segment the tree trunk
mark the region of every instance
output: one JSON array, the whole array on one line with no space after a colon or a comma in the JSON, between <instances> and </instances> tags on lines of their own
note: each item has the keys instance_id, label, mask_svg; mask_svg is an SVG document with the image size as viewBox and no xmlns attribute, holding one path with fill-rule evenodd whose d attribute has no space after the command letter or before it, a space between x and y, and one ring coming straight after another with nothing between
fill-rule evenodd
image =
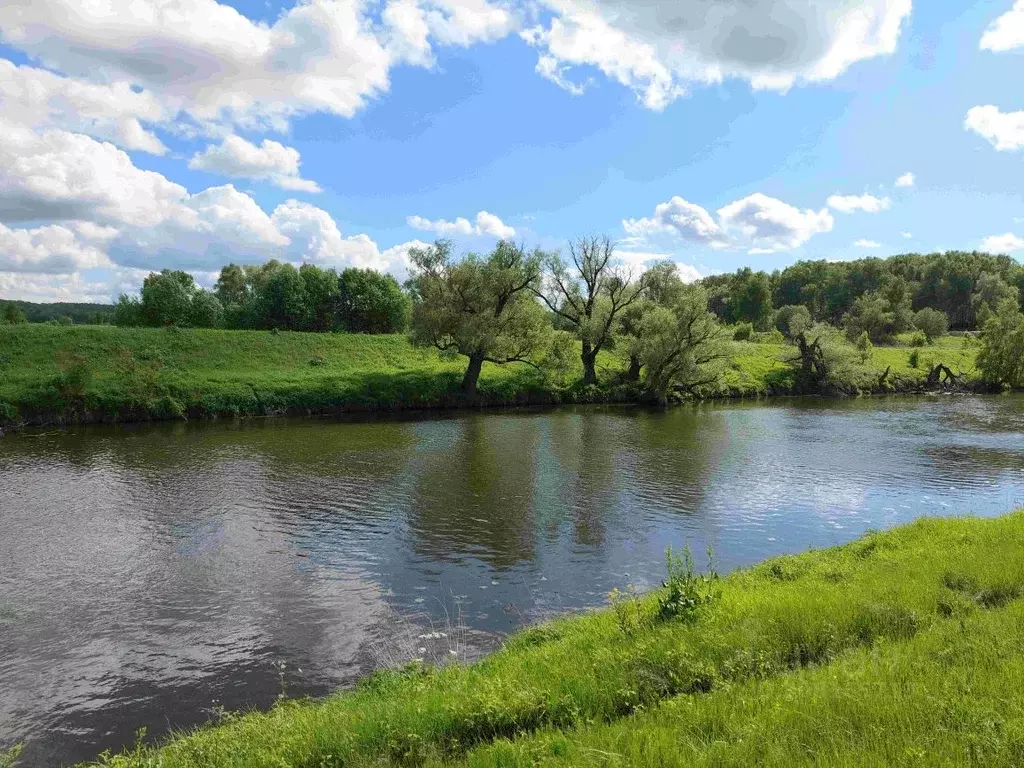
<instances>
[{"instance_id":1,"label":"tree trunk","mask_svg":"<svg viewBox=\"0 0 1024 768\"><path fill-rule=\"evenodd\" d=\"M477 385L482 366L484 359L484 355L479 353L469 355L469 362L462 383L462 391L465 396L469 398L475 398L477 393Z\"/></svg>"},{"instance_id":2,"label":"tree trunk","mask_svg":"<svg viewBox=\"0 0 1024 768\"><path fill-rule=\"evenodd\" d=\"M590 342L584 341L582 347L582 353L581 357L584 371L583 382L586 385L597 384L596 365L596 360L597 354Z\"/></svg>"},{"instance_id":3,"label":"tree trunk","mask_svg":"<svg viewBox=\"0 0 1024 768\"><path fill-rule=\"evenodd\" d=\"M631 355L629 367L626 373L625 377L627 381L634 382L639 381L642 366L640 358L636 355Z\"/></svg>"}]
</instances>

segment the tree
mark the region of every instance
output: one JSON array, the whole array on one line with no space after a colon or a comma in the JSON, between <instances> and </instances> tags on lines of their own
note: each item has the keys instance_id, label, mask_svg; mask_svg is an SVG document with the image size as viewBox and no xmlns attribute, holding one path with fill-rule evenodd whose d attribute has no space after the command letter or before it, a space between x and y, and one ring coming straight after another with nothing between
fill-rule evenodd
<instances>
[{"instance_id":1,"label":"tree","mask_svg":"<svg viewBox=\"0 0 1024 768\"><path fill-rule=\"evenodd\" d=\"M786 338L792 338L813 325L810 311L803 305L787 305L779 308L775 314L775 326Z\"/></svg>"},{"instance_id":2,"label":"tree","mask_svg":"<svg viewBox=\"0 0 1024 768\"><path fill-rule=\"evenodd\" d=\"M843 324L850 341L855 341L865 331L871 340L877 342L884 342L889 340L893 337L896 315L889 301L883 296L876 292L869 292L857 298L854 302L850 310L843 318Z\"/></svg>"},{"instance_id":3,"label":"tree","mask_svg":"<svg viewBox=\"0 0 1024 768\"><path fill-rule=\"evenodd\" d=\"M255 326L265 329L300 330L309 326L312 316L304 281L298 270L290 264L271 260L256 270L250 271L249 280L253 288L254 297L252 301Z\"/></svg>"},{"instance_id":4,"label":"tree","mask_svg":"<svg viewBox=\"0 0 1024 768\"><path fill-rule=\"evenodd\" d=\"M572 266L568 265L557 253L546 257L547 277L535 291L551 311L580 337L582 346L583 384L597 384L596 363L598 353L612 341L616 324L624 310L640 298L643 287L613 263L614 251L611 240L607 237L580 238L569 244Z\"/></svg>"},{"instance_id":5,"label":"tree","mask_svg":"<svg viewBox=\"0 0 1024 768\"><path fill-rule=\"evenodd\" d=\"M152 273L144 279L141 291L141 313L144 324L154 326L187 325L190 319L192 298L196 290L195 281L191 274L178 270L173 271L165 269L158 273Z\"/></svg>"},{"instance_id":6,"label":"tree","mask_svg":"<svg viewBox=\"0 0 1024 768\"><path fill-rule=\"evenodd\" d=\"M726 358L720 329L714 314L708 310L708 296L706 290L698 286L684 287L671 307L655 303L643 316L639 324L637 352L644 370L644 382L648 395L662 404L666 404L669 391L683 391L693 394L717 381L721 373L718 363Z\"/></svg>"},{"instance_id":7,"label":"tree","mask_svg":"<svg viewBox=\"0 0 1024 768\"><path fill-rule=\"evenodd\" d=\"M758 330L767 330L771 322L772 306L772 294L768 276L764 271L754 272L748 267L737 272L733 281L728 301L731 319L734 323L749 322Z\"/></svg>"},{"instance_id":8,"label":"tree","mask_svg":"<svg viewBox=\"0 0 1024 768\"><path fill-rule=\"evenodd\" d=\"M350 333L402 333L408 328L411 303L409 296L404 293L394 277L369 269L347 268L340 275L337 308L338 324Z\"/></svg>"},{"instance_id":9,"label":"tree","mask_svg":"<svg viewBox=\"0 0 1024 768\"><path fill-rule=\"evenodd\" d=\"M918 311L914 316L914 326L924 334L928 342L932 343L937 339L945 335L948 329L948 319L944 312L928 307Z\"/></svg>"},{"instance_id":10,"label":"tree","mask_svg":"<svg viewBox=\"0 0 1024 768\"><path fill-rule=\"evenodd\" d=\"M233 263L222 268L214 289L216 296L224 308L233 305L240 305L244 304L248 295L248 285L246 269Z\"/></svg>"},{"instance_id":11,"label":"tree","mask_svg":"<svg viewBox=\"0 0 1024 768\"><path fill-rule=\"evenodd\" d=\"M521 362L533 365L532 357L540 350L552 330L546 316L533 297L541 276L541 253L527 254L513 243L502 240L487 257L471 253L458 261L451 259L451 241L439 240L431 247L410 249L409 256L414 266L408 285L412 297L411 336L414 343L435 347L444 354L465 356L469 360L461 385L466 397L474 398L483 362L499 364Z\"/></svg>"},{"instance_id":12,"label":"tree","mask_svg":"<svg viewBox=\"0 0 1024 768\"><path fill-rule=\"evenodd\" d=\"M189 324L194 327L201 328L217 328L223 324L224 316L224 309L220 301L214 293L204 290L199 290L192 297L191 309L189 317Z\"/></svg>"},{"instance_id":13,"label":"tree","mask_svg":"<svg viewBox=\"0 0 1024 768\"><path fill-rule=\"evenodd\" d=\"M622 312L619 330L625 339L629 358L629 365L624 377L628 381L638 381L642 370L642 327L645 316L658 306L670 308L676 305L682 297L685 285L679 275L676 263L671 261L664 261L651 266L642 276L640 281L642 292L639 298Z\"/></svg>"},{"instance_id":14,"label":"tree","mask_svg":"<svg viewBox=\"0 0 1024 768\"><path fill-rule=\"evenodd\" d=\"M113 316L115 325L122 327L130 327L144 325L141 306L139 299L121 293L116 303Z\"/></svg>"},{"instance_id":15,"label":"tree","mask_svg":"<svg viewBox=\"0 0 1024 768\"><path fill-rule=\"evenodd\" d=\"M989 317L981 333L982 345L978 355L976 364L985 381L995 385L1017 387L1024 386L1024 317L1016 300L1006 297Z\"/></svg>"},{"instance_id":16,"label":"tree","mask_svg":"<svg viewBox=\"0 0 1024 768\"><path fill-rule=\"evenodd\" d=\"M970 308L975 324L979 327L984 327L992 310L1007 300L1019 301L1019 293L1017 288L1008 284L997 274L986 272L980 275L975 285L975 291L970 298Z\"/></svg>"},{"instance_id":17,"label":"tree","mask_svg":"<svg viewBox=\"0 0 1024 768\"><path fill-rule=\"evenodd\" d=\"M4 323L11 325L15 325L27 323L27 319L23 311L13 302L9 302L6 306L3 315Z\"/></svg>"},{"instance_id":18,"label":"tree","mask_svg":"<svg viewBox=\"0 0 1024 768\"><path fill-rule=\"evenodd\" d=\"M308 329L319 332L330 331L334 323L334 316L339 293L339 279L337 273L333 270L324 270L312 264L303 264L299 269L299 273L302 279L308 308L307 317Z\"/></svg>"},{"instance_id":19,"label":"tree","mask_svg":"<svg viewBox=\"0 0 1024 768\"><path fill-rule=\"evenodd\" d=\"M795 335L791 340L798 353L797 357L790 360L796 370L796 391L803 393L818 393L826 391L844 378L844 370L848 367L849 347L844 345L840 334L834 327L824 324L819 324Z\"/></svg>"}]
</instances>

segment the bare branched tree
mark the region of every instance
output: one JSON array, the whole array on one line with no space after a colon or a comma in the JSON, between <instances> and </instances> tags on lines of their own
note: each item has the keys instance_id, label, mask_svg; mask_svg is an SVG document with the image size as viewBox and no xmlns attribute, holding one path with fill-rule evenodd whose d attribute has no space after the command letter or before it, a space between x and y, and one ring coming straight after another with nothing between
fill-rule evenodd
<instances>
[{"instance_id":1,"label":"bare branched tree","mask_svg":"<svg viewBox=\"0 0 1024 768\"><path fill-rule=\"evenodd\" d=\"M579 336L582 344L581 357L585 384L597 383L596 360L601 350L610 344L622 312L640 297L641 287L628 272L614 263L614 247L609 237L585 237L569 243L571 265L558 254L550 254L546 259L546 276L537 294L554 313Z\"/></svg>"}]
</instances>

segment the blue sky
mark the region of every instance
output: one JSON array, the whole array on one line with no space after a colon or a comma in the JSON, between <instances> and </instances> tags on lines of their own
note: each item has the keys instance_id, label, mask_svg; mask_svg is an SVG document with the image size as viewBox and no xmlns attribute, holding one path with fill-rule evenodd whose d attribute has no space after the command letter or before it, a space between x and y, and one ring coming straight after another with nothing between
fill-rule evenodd
<instances>
[{"instance_id":1,"label":"blue sky","mask_svg":"<svg viewBox=\"0 0 1024 768\"><path fill-rule=\"evenodd\" d=\"M632 0L561 0L527 5L475 0L309 0L301 4L219 3L214 0L111 0L108 16L81 0L14 0L0 8L0 56L9 62L0 79L0 297L105 300L136 287L149 269L190 268L207 285L221 264L278 258L336 266L371 266L403 275L408 246L449 234L463 250L487 250L503 233L534 247L558 248L577 235L607 233L633 265L661 256L677 260L690 277L748 265L771 270L804 258L841 259L915 251L977 248L1024 254L1024 0L988 0L964 6L904 1L708 0L684 28Z\"/></svg>"}]
</instances>

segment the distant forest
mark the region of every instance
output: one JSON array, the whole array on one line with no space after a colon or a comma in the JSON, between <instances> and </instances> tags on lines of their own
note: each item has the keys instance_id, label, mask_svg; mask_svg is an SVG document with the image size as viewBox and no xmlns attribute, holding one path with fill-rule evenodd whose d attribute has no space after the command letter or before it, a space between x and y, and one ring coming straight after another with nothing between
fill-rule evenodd
<instances>
[{"instance_id":1,"label":"distant forest","mask_svg":"<svg viewBox=\"0 0 1024 768\"><path fill-rule=\"evenodd\" d=\"M38 303L22 301L6 301L0 298L0 323L7 321L9 309L11 318L16 316L30 323L39 323L52 322L64 324L107 324L113 322L115 305L90 303Z\"/></svg>"}]
</instances>

